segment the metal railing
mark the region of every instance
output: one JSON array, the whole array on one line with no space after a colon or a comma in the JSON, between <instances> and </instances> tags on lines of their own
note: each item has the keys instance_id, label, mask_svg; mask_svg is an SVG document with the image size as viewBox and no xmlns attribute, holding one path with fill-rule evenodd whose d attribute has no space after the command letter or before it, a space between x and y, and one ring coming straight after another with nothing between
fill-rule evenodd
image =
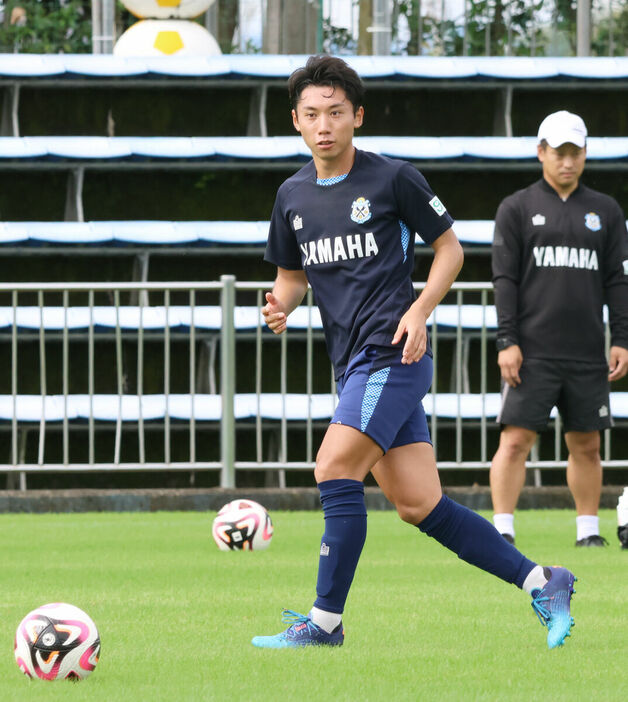
<instances>
[{"instance_id":1,"label":"metal railing","mask_svg":"<svg viewBox=\"0 0 628 702\"><path fill-rule=\"evenodd\" d=\"M290 317L288 333L276 337L265 328L259 310L271 282L239 282L227 274L217 282L111 283L32 283L0 285L0 354L9 373L0 383L0 471L19 476L19 486L25 489L27 473L99 471L219 471L221 486L234 487L238 470L266 471L276 485L286 485L286 472L313 469L316 449L335 407L335 383L311 289L300 308ZM456 283L429 322L434 359L434 382L424 402L440 469L488 469L499 433L495 418L499 402L499 379L492 343L495 331L492 285L485 283ZM527 465L533 469L565 467L566 463L559 418L554 419L553 446L536 446ZM611 443L611 431L605 431L603 443L604 466L625 467L627 463Z\"/></svg>"},{"instance_id":2,"label":"metal railing","mask_svg":"<svg viewBox=\"0 0 628 702\"><path fill-rule=\"evenodd\" d=\"M0 337L5 343L0 347L10 360L10 413L4 424L11 429L8 462L0 465L0 471L19 472L22 487L27 472L158 470L223 470L222 483L229 479L223 467L232 464L229 454L218 455L215 460L203 460L198 457L195 405L199 380L199 342L220 339L224 348L233 343L233 332L228 340L229 326L196 329L196 312L205 308L196 301L199 295L218 297L224 310L227 305L228 288L221 282L193 283L169 283L25 283L0 286L0 297L10 296L11 325ZM173 443L174 419L171 404L183 394L188 400L191 408L184 427L187 431L187 456L181 460L176 459ZM72 459L71 431L78 428L86 430L87 439L82 462ZM189 327L171 323L174 296L184 300L190 318ZM115 320L109 329L97 321L96 296L112 308ZM160 459L151 458L147 449L147 434L156 429L162 434ZM88 319L81 328L70 330L70 320L79 296ZM63 322L47 326L43 323L51 297L62 303L54 311L61 312ZM42 322L38 330L19 327L20 312L38 312ZM113 430L113 439L107 448L98 447L97 434L104 429ZM150 323L149 312L161 311L166 323L156 328ZM47 452L50 434L61 434L53 451L55 457L48 461ZM28 461L26 440L31 433L37 433L36 447L29 452L36 456ZM129 438L130 428L135 436L133 451L124 451L123 438ZM137 323L124 324L122 318L129 310L137 312ZM37 358L24 361L34 342L37 346ZM161 304L157 306L147 304L150 295L159 295ZM228 377L224 376L222 395L229 391ZM135 305L122 305L123 294ZM28 411L35 399L39 404L34 411ZM180 346L173 359L174 345ZM57 372L51 370L51 356ZM72 372L81 364L81 373ZM156 413L156 404L165 409ZM31 304L24 309L22 299ZM152 358L146 353L149 345ZM135 454L132 460L125 456Z\"/></svg>"}]
</instances>

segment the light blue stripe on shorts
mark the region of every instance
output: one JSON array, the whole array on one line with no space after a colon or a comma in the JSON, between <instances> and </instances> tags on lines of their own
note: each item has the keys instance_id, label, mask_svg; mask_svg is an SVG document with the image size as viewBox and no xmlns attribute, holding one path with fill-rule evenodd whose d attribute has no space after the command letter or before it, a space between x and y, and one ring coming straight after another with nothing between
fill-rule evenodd
<instances>
[{"instance_id":1,"label":"light blue stripe on shorts","mask_svg":"<svg viewBox=\"0 0 628 702\"><path fill-rule=\"evenodd\" d=\"M401 364L402 348L368 346L351 360L344 375L338 381L339 402L331 423L348 425L371 437L385 452L390 448L417 442L431 442L425 414L421 402L431 385L433 364L431 356L426 355L417 363Z\"/></svg>"}]
</instances>

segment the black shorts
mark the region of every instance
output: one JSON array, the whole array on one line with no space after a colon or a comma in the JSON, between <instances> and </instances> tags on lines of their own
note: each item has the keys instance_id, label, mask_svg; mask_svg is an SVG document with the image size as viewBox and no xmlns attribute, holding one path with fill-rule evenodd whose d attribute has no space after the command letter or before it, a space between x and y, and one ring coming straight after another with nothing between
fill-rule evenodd
<instances>
[{"instance_id":1,"label":"black shorts","mask_svg":"<svg viewBox=\"0 0 628 702\"><path fill-rule=\"evenodd\" d=\"M611 427L608 369L605 365L571 361L538 359L524 359L520 372L521 384L513 388L504 383L502 390L502 406L497 421L502 425L513 425L539 432L546 428L552 408L556 406L562 419L564 431L590 432Z\"/></svg>"}]
</instances>

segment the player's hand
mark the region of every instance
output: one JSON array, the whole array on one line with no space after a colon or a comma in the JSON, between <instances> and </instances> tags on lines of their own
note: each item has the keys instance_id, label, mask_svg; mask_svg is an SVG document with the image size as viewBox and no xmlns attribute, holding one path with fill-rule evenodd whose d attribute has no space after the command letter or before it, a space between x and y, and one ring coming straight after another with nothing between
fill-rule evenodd
<instances>
[{"instance_id":1,"label":"player's hand","mask_svg":"<svg viewBox=\"0 0 628 702\"><path fill-rule=\"evenodd\" d=\"M608 377L609 381L615 381L625 376L628 371L628 349L617 346L613 346L610 348L609 361L609 373Z\"/></svg>"},{"instance_id":2,"label":"player's hand","mask_svg":"<svg viewBox=\"0 0 628 702\"><path fill-rule=\"evenodd\" d=\"M408 334L403 348L401 364L411 364L420 360L426 351L427 345L427 336L426 321L411 308L402 316L391 343L394 345L399 343L405 334Z\"/></svg>"},{"instance_id":3,"label":"player's hand","mask_svg":"<svg viewBox=\"0 0 628 702\"><path fill-rule=\"evenodd\" d=\"M519 345L512 345L498 353L498 364L500 368L502 379L511 387L515 387L521 383L521 379L519 373L522 364L523 358Z\"/></svg>"},{"instance_id":4,"label":"player's hand","mask_svg":"<svg viewBox=\"0 0 628 702\"><path fill-rule=\"evenodd\" d=\"M261 310L262 315L267 326L276 334L281 334L287 329L287 316L282 305L278 299L274 296L272 292L266 292L265 297L267 304Z\"/></svg>"}]
</instances>

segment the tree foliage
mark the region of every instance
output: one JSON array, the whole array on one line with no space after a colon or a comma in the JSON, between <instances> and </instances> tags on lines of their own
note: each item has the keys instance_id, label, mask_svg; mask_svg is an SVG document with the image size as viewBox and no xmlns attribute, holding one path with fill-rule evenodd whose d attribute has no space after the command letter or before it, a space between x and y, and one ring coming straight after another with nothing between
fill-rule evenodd
<instances>
[{"instance_id":1,"label":"tree foliage","mask_svg":"<svg viewBox=\"0 0 628 702\"><path fill-rule=\"evenodd\" d=\"M1 5L4 13L2 30L0 34L0 52L42 53L82 53L91 52L91 21L90 12L85 10L84 3L79 0L9 0Z\"/></svg>"},{"instance_id":2,"label":"tree foliage","mask_svg":"<svg viewBox=\"0 0 628 702\"><path fill-rule=\"evenodd\" d=\"M430 12L428 8L440 7L440 3L429 3L425 0L392 0L393 53L457 56L465 54L472 56L533 55L566 56L575 54L577 33L576 14L577 0L466 0L466 16L443 19L438 12ZM91 3L74 0L0 0L0 14L3 18L0 34L0 51L32 53L91 53ZM592 0L593 13L591 54L599 56L624 56L628 51L628 3L605 0ZM329 18L323 18L323 49L329 53L352 54L357 52L359 42L349 29L333 26ZM229 53L235 50L233 39L238 17L238 0L219 0L218 39L223 52ZM116 28L118 35L136 21L121 2L116 0ZM398 36L400 17L407 28L407 41L400 42ZM369 3L359 3L360 9L368 7Z\"/></svg>"},{"instance_id":3,"label":"tree foliage","mask_svg":"<svg viewBox=\"0 0 628 702\"><path fill-rule=\"evenodd\" d=\"M438 13L432 14L425 8L434 7L418 0L395 0L393 18L404 17L410 34L409 40L403 49L403 53L454 56L460 55L521 56L545 55L550 56L575 56L577 45L577 0L466 0L466 13L454 18L442 18ZM591 54L600 56L625 55L628 48L628 3L609 4L607 0L593 0L593 12Z\"/></svg>"},{"instance_id":4,"label":"tree foliage","mask_svg":"<svg viewBox=\"0 0 628 702\"><path fill-rule=\"evenodd\" d=\"M594 5L594 9L598 10L598 20L592 33L592 54L600 56L628 56L628 3L622 2L619 11L613 13L607 12L608 6L606 0L598 0Z\"/></svg>"}]
</instances>

